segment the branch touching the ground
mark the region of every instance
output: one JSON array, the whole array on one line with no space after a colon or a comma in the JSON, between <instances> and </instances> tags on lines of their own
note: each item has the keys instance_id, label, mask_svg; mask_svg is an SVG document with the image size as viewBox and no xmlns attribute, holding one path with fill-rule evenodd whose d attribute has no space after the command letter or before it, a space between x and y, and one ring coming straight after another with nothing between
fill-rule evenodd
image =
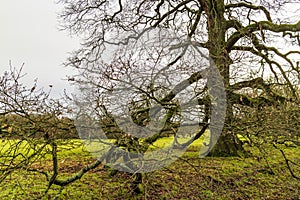
<instances>
[{"instance_id":1,"label":"branch touching the ground","mask_svg":"<svg viewBox=\"0 0 300 200\"><path fill-rule=\"evenodd\" d=\"M98 160L82 169L72 176L68 178L63 180L61 179L55 179L53 183L53 184L61 186L65 186L79 179L87 172L91 170L96 168L97 167L102 163L102 159L98 159Z\"/></svg>"}]
</instances>

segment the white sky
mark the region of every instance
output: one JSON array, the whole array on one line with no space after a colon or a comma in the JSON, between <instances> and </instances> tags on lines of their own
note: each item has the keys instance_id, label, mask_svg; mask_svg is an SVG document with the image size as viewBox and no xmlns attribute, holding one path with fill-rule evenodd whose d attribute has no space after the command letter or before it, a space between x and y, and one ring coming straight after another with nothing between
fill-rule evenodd
<instances>
[{"instance_id":1,"label":"white sky","mask_svg":"<svg viewBox=\"0 0 300 200\"><path fill-rule=\"evenodd\" d=\"M61 65L66 59L69 53L79 47L79 41L75 39L71 39L66 32L58 31L57 13L62 9L61 5L55 4L55 0L2 0L0 4L0 76L4 71L9 70L9 60L14 67L19 67L25 62L23 72L29 74L24 78L24 83L30 87L32 84L34 79L38 77L38 84L47 90L49 85L53 85L52 94L57 97L63 93L63 89L66 88L72 91L68 83L64 80L68 74L72 73L70 68L65 68ZM290 12L293 13L297 19L298 17L295 12Z\"/></svg>"},{"instance_id":2,"label":"white sky","mask_svg":"<svg viewBox=\"0 0 300 200\"><path fill-rule=\"evenodd\" d=\"M54 0L2 0L0 4L0 74L2 75L4 71L9 70L9 61L11 61L13 67L21 67L22 63L25 63L23 72L28 74L24 79L24 83L29 86L31 86L35 78L38 78L38 85L48 90L50 84L53 85L52 93L54 96L58 96L63 93L63 88L70 88L67 82L63 80L70 71L70 69L63 67L62 64L66 59L69 53L76 49L79 45L79 41L71 38L66 32L58 31L58 26L57 13L62 9L61 5L55 4Z\"/></svg>"}]
</instances>

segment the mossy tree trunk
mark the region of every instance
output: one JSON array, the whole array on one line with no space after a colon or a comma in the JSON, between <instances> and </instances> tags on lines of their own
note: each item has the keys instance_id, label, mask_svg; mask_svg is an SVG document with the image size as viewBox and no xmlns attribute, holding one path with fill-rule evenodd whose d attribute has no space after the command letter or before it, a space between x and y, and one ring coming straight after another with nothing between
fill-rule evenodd
<instances>
[{"instance_id":1,"label":"mossy tree trunk","mask_svg":"<svg viewBox=\"0 0 300 200\"><path fill-rule=\"evenodd\" d=\"M202 5L207 15L208 39L210 57L211 57L218 69L223 80L224 86L226 91L227 105L226 115L224 127L221 135L218 141L212 150L210 155L215 156L233 156L238 155L238 152L243 151L242 143L237 137L231 130L231 126L233 117L233 108L232 110L233 103L230 98L230 89L229 91L230 83L230 65L233 63L226 49L226 19L224 18L225 6L223 1L215 0L206 0L204 5Z\"/></svg>"}]
</instances>

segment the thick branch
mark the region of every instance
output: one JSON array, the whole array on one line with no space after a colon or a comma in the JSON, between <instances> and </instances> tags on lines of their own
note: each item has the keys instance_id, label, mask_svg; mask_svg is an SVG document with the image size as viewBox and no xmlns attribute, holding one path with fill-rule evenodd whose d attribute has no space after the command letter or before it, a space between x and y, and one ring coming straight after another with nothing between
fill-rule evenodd
<instances>
[{"instance_id":1,"label":"thick branch","mask_svg":"<svg viewBox=\"0 0 300 200\"><path fill-rule=\"evenodd\" d=\"M241 29L243 27L241 23L239 21L235 20L230 20L226 21L226 30L228 30L230 28L235 28L237 30Z\"/></svg>"},{"instance_id":2,"label":"thick branch","mask_svg":"<svg viewBox=\"0 0 300 200\"><path fill-rule=\"evenodd\" d=\"M99 166L102 162L102 159L99 159L93 163L92 164L87 166L79 171L74 175L64 180L55 179L53 183L53 184L61 186L65 186L81 178L84 174L90 170L94 169Z\"/></svg>"},{"instance_id":3,"label":"thick branch","mask_svg":"<svg viewBox=\"0 0 300 200\"><path fill-rule=\"evenodd\" d=\"M298 23L294 24L280 24L280 25L272 23L273 22L267 21L262 21L260 22L251 24L243 28L231 35L227 42L226 49L229 53L231 51L233 46L235 45L238 40L246 36L248 36L252 34L252 33L256 31L267 30L274 32L283 32L288 31L295 32L300 31L300 20Z\"/></svg>"},{"instance_id":4,"label":"thick branch","mask_svg":"<svg viewBox=\"0 0 300 200\"><path fill-rule=\"evenodd\" d=\"M173 99L176 95L182 91L190 85L196 82L202 78L203 78L202 75L203 72L199 71L194 73L187 79L181 82L177 85L175 86L173 90L162 99L161 102L164 103L168 102Z\"/></svg>"},{"instance_id":5,"label":"thick branch","mask_svg":"<svg viewBox=\"0 0 300 200\"><path fill-rule=\"evenodd\" d=\"M271 16L268 10L263 6L257 6L245 3L246 2L239 2L241 3L230 4L226 5L225 8L226 9L237 8L244 7L254 10L259 10L263 11L265 15L269 21L272 21Z\"/></svg>"},{"instance_id":6,"label":"thick branch","mask_svg":"<svg viewBox=\"0 0 300 200\"><path fill-rule=\"evenodd\" d=\"M252 47L242 46L235 46L231 49L234 50L238 50L247 51L252 53L262 58L269 65L272 72L278 81L278 76L274 69L272 65L273 65L277 66L280 71L280 72L290 89L294 96L297 97L296 92L293 85L289 79L286 73L280 63L270 59L267 54L265 54L260 51L258 51L263 49L260 47L264 45L256 45L257 47L260 50L256 50ZM269 48L264 46L263 50L269 50L267 49ZM291 67L294 68L293 64ZM289 60L285 59L289 62ZM275 52L277 55L276 51ZM280 52L279 55L280 57Z\"/></svg>"},{"instance_id":7,"label":"thick branch","mask_svg":"<svg viewBox=\"0 0 300 200\"><path fill-rule=\"evenodd\" d=\"M248 81L244 81L236 83L230 86L230 90L237 90L248 87L253 88L264 88L268 85L266 85L261 77L259 77Z\"/></svg>"},{"instance_id":8,"label":"thick branch","mask_svg":"<svg viewBox=\"0 0 300 200\"><path fill-rule=\"evenodd\" d=\"M240 95L238 100L238 96L235 96L236 93L233 93L234 97L234 101L238 104L246 105L249 106L253 106L253 105L258 103L259 104L263 103L262 100L265 101L266 104L270 105L274 105L274 102L278 103L278 101L282 103L289 99L277 94L276 92L272 91L270 84L266 84L262 78L258 77L259 78L251 79L253 80L239 82L232 85L230 87L231 93L235 90L237 90L248 87L255 89L260 89L264 90L270 99L262 98L263 97L258 97L254 99L248 97L244 95Z\"/></svg>"},{"instance_id":9,"label":"thick branch","mask_svg":"<svg viewBox=\"0 0 300 200\"><path fill-rule=\"evenodd\" d=\"M251 98L243 94L231 93L230 93L229 97L230 101L234 104L238 104L247 106L252 107L260 107L266 105L270 105L268 106L274 105L274 102L269 100L264 97L261 97Z\"/></svg>"}]
</instances>

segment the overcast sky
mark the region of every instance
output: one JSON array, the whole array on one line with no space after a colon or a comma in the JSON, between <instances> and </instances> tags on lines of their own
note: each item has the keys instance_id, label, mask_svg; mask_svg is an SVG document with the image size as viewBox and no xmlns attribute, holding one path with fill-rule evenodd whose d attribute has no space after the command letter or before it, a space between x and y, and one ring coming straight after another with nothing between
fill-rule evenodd
<instances>
[{"instance_id":1,"label":"overcast sky","mask_svg":"<svg viewBox=\"0 0 300 200\"><path fill-rule=\"evenodd\" d=\"M24 73L29 74L25 77L24 81L27 85L33 82L34 78L38 78L39 85L47 89L49 84L53 85L53 95L58 96L58 94L62 92L64 88L68 88L68 82L61 80L64 79L70 70L63 67L62 63L67 59L68 53L76 49L79 45L79 41L70 37L66 32L58 31L57 13L62 9L61 5L56 5L53 0L2 0L0 4L0 23L1 27L0 36L0 74L2 75L4 71L9 70L9 60L14 67L20 67L24 62Z\"/></svg>"},{"instance_id":2,"label":"overcast sky","mask_svg":"<svg viewBox=\"0 0 300 200\"><path fill-rule=\"evenodd\" d=\"M1 27L0 36L0 74L9 69L9 61L15 67L20 67L24 63L24 68L23 72L28 74L23 81L30 87L34 79L38 77L38 84L48 90L48 85L53 85L53 95L58 96L63 93L63 89L66 88L71 91L70 87L66 81L62 80L66 78L66 75L71 73L69 68L65 68L61 65L66 59L69 53L79 47L79 41L68 36L66 32L58 31L57 13L62 9L62 6L55 4L54 0L2 0L0 4L0 23ZM290 9L289 15L291 13L297 22L299 18L297 13L300 10ZM280 15L287 17L286 13Z\"/></svg>"}]
</instances>

